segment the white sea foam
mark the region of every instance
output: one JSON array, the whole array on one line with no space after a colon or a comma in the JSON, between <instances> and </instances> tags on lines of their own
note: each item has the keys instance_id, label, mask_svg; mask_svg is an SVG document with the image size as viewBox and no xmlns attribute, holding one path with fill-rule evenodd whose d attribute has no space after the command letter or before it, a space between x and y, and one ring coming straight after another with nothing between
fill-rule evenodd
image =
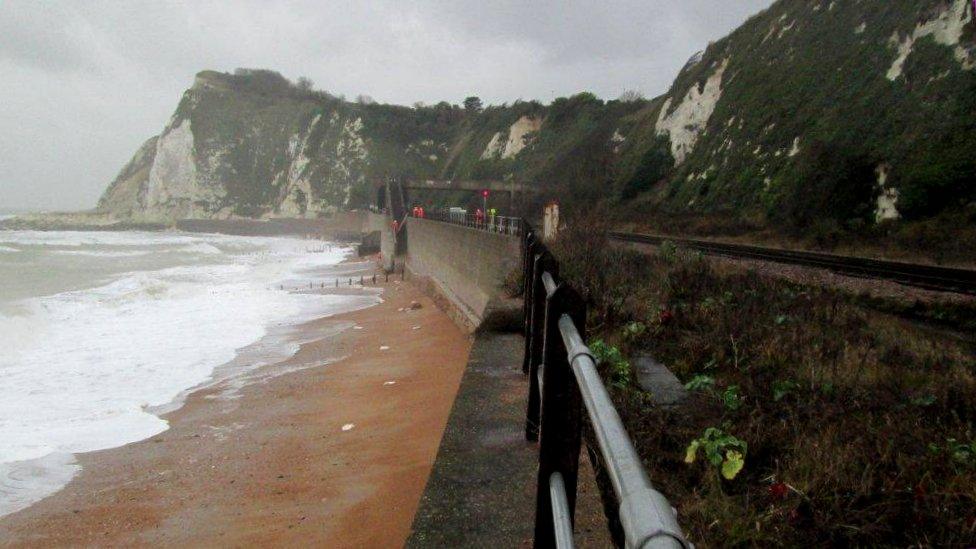
<instances>
[{"instance_id":1,"label":"white sea foam","mask_svg":"<svg viewBox=\"0 0 976 549\"><path fill-rule=\"evenodd\" d=\"M33 503L58 491L72 479L81 469L72 454L60 453L52 453L38 459L18 462L0 463L0 513L0 517L27 507Z\"/></svg>"},{"instance_id":2,"label":"white sea foam","mask_svg":"<svg viewBox=\"0 0 976 549\"><path fill-rule=\"evenodd\" d=\"M15 253L20 251L19 249L8 246L0 245L0 253Z\"/></svg>"},{"instance_id":3,"label":"white sea foam","mask_svg":"<svg viewBox=\"0 0 976 549\"><path fill-rule=\"evenodd\" d=\"M257 366L275 363L291 355L300 343L288 327L313 317L366 307L379 302L377 293L347 296L290 293L277 288L305 286L325 266L338 263L349 250L338 247L327 253L304 253L304 242L290 239L139 233L61 233L33 234L23 230L17 239L4 234L0 239L21 246L78 246L77 261L102 262L124 254L154 254L158 247L175 247L184 262L154 270L118 273L108 282L96 287L22 300L0 314L0 459L0 515L21 509L59 489L78 469L71 454L115 447L152 436L168 428L165 420L157 416L173 408L191 388L235 377L260 381L264 376L247 376ZM235 359L239 349L261 350L262 361Z\"/></svg>"},{"instance_id":4,"label":"white sea foam","mask_svg":"<svg viewBox=\"0 0 976 549\"><path fill-rule=\"evenodd\" d=\"M108 250L56 250L52 252L61 255L86 256L91 257L137 257L151 254L153 252L147 251L130 251Z\"/></svg>"},{"instance_id":5,"label":"white sea foam","mask_svg":"<svg viewBox=\"0 0 976 549\"><path fill-rule=\"evenodd\" d=\"M150 232L74 231L49 231L17 230L15 231L0 231L0 243L17 243L27 245L40 245L73 247L98 245L103 246L120 246L153 247L184 244L189 244L212 238L223 239L233 239L237 237L214 235L198 235L182 233Z\"/></svg>"},{"instance_id":6,"label":"white sea foam","mask_svg":"<svg viewBox=\"0 0 976 549\"><path fill-rule=\"evenodd\" d=\"M203 254L219 254L223 252L215 246L211 244L205 243L195 243L181 248L181 251L186 251L194 253Z\"/></svg>"}]
</instances>

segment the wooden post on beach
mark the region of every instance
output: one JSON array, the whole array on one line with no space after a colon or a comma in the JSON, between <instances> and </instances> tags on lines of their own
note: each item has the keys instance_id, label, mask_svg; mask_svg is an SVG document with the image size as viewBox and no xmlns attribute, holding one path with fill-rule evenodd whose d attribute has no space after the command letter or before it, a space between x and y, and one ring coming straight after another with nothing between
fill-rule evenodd
<instances>
[{"instance_id":1,"label":"wooden post on beach","mask_svg":"<svg viewBox=\"0 0 976 549\"><path fill-rule=\"evenodd\" d=\"M528 405L526 421L526 439L530 441L538 440L540 420L541 396L539 386L539 369L544 361L545 314L548 301L546 288L543 282L543 274L547 272L555 279L558 275L559 263L547 252L536 256L533 271L533 299L531 324L529 334L529 386Z\"/></svg>"},{"instance_id":2,"label":"wooden post on beach","mask_svg":"<svg viewBox=\"0 0 976 549\"><path fill-rule=\"evenodd\" d=\"M536 504L535 537L534 548L555 548L556 544L551 495L551 477L557 472L563 479L570 522L574 522L577 487L578 464L581 444L582 410L582 399L559 327L559 319L565 315L569 316L580 333L580 337L585 340L585 304L576 291L565 284L560 284L552 295L548 296L545 312L543 365L541 386L540 443Z\"/></svg>"},{"instance_id":3,"label":"wooden post on beach","mask_svg":"<svg viewBox=\"0 0 976 549\"><path fill-rule=\"evenodd\" d=\"M363 286L364 284L364 279L362 275L361 274L360 281L360 285Z\"/></svg>"}]
</instances>

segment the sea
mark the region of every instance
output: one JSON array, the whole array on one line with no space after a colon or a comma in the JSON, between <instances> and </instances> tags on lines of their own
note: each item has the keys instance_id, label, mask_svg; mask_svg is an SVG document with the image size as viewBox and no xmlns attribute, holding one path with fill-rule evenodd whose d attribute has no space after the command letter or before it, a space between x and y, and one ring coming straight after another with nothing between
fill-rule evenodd
<instances>
[{"instance_id":1,"label":"sea","mask_svg":"<svg viewBox=\"0 0 976 549\"><path fill-rule=\"evenodd\" d=\"M372 306L380 301L378 291L367 289L335 295L317 289L334 285L352 249L340 245L291 237L254 237L172 232L79 232L0 230L0 516L12 513L60 490L80 471L76 454L116 447L151 437L168 429L162 415L178 407L190 391L233 378L239 386L254 378L253 372L291 357L303 341L297 326L310 320Z\"/></svg>"}]
</instances>

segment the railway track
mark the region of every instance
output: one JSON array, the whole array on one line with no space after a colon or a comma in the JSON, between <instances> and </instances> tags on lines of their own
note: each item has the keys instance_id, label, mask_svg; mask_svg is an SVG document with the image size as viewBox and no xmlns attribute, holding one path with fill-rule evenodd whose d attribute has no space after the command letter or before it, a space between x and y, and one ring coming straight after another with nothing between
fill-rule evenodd
<instances>
[{"instance_id":1,"label":"railway track","mask_svg":"<svg viewBox=\"0 0 976 549\"><path fill-rule=\"evenodd\" d=\"M863 278L882 279L927 289L976 295L976 271L971 270L846 256L816 252L788 250L746 245L633 233L611 232L610 238L617 241L658 246L666 241L710 255L742 259L750 259L825 269L836 273Z\"/></svg>"}]
</instances>

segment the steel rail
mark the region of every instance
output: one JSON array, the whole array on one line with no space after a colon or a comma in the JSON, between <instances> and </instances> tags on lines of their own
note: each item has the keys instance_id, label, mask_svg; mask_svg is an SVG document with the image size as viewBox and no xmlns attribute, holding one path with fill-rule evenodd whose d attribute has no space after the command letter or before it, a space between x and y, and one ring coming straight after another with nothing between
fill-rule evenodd
<instances>
[{"instance_id":1,"label":"steel rail","mask_svg":"<svg viewBox=\"0 0 976 549\"><path fill-rule=\"evenodd\" d=\"M549 479L550 496L552 503L553 523L555 527L555 542L557 549L573 549L574 545L573 536L572 518L567 497L565 484L562 475L558 472L553 472Z\"/></svg>"},{"instance_id":2,"label":"steel rail","mask_svg":"<svg viewBox=\"0 0 976 549\"><path fill-rule=\"evenodd\" d=\"M653 488L644 471L642 462L631 441L600 377L593 356L583 342L575 325L569 315L563 315L559 320L559 330L568 353L568 358L598 442L598 446L613 488L619 499L619 515L626 537L627 548L679 549L691 547L684 538L675 516L675 512L665 497Z\"/></svg>"},{"instance_id":3,"label":"steel rail","mask_svg":"<svg viewBox=\"0 0 976 549\"><path fill-rule=\"evenodd\" d=\"M545 271L541 276L542 280L547 296L550 297L554 294L558 287L558 285L555 281L551 273Z\"/></svg>"},{"instance_id":4,"label":"steel rail","mask_svg":"<svg viewBox=\"0 0 976 549\"><path fill-rule=\"evenodd\" d=\"M841 274L864 278L882 279L927 289L976 295L976 271L964 269L840 255L817 252L777 249L741 244L734 244L636 233L610 232L609 236L612 240L658 246L667 241L711 255L727 257L752 259L824 269Z\"/></svg>"}]
</instances>

